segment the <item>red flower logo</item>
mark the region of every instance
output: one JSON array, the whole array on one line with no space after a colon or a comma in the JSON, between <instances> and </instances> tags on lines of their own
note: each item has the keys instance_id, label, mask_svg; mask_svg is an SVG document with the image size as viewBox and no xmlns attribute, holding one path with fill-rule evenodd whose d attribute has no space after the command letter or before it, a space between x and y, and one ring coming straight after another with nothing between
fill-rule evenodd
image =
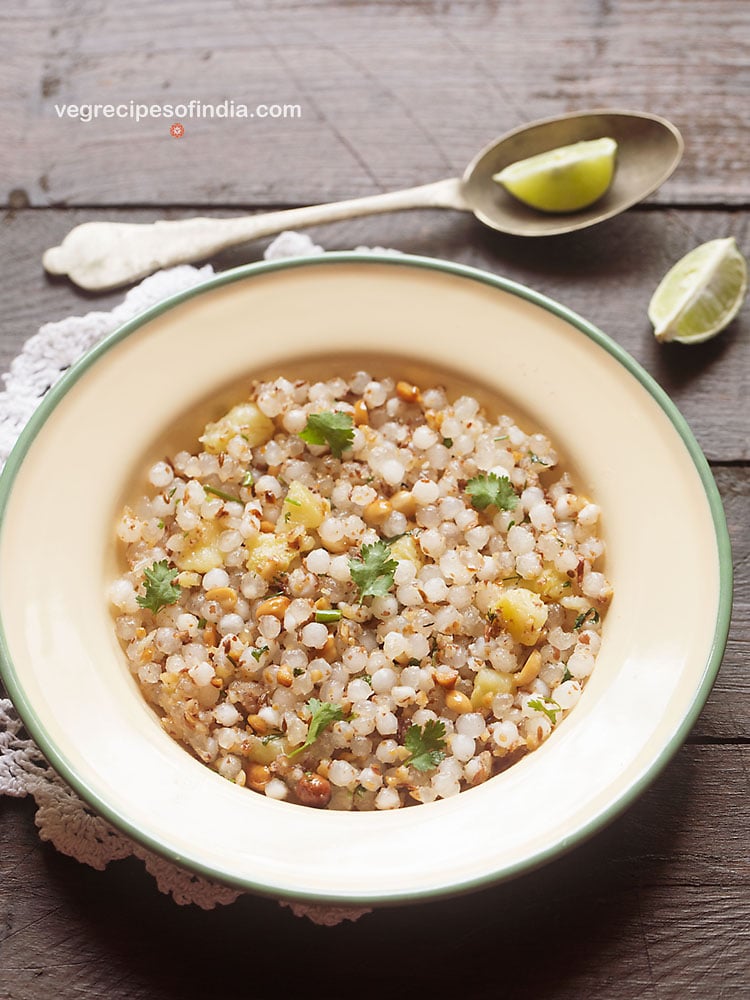
<instances>
[{"instance_id":1,"label":"red flower logo","mask_svg":"<svg viewBox=\"0 0 750 1000\"><path fill-rule=\"evenodd\" d=\"M185 133L185 128L180 122L170 125L170 135L176 138L182 137Z\"/></svg>"}]
</instances>

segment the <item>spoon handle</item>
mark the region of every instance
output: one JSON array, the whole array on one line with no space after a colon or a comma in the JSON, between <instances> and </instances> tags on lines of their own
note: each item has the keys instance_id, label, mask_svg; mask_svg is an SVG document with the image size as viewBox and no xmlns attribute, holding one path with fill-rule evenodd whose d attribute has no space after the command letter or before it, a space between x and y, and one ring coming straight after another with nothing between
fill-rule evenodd
<instances>
[{"instance_id":1,"label":"spoon handle","mask_svg":"<svg viewBox=\"0 0 750 1000\"><path fill-rule=\"evenodd\" d=\"M287 229L298 228L371 214L423 207L440 207L468 211L469 207L463 196L460 178L452 178L404 190L330 203L226 219L200 218L144 224L100 222L84 223L71 230L60 245L47 250L42 258L45 269L51 274L66 274L80 287L90 290L111 289L134 281L162 268L207 258L224 249Z\"/></svg>"}]
</instances>

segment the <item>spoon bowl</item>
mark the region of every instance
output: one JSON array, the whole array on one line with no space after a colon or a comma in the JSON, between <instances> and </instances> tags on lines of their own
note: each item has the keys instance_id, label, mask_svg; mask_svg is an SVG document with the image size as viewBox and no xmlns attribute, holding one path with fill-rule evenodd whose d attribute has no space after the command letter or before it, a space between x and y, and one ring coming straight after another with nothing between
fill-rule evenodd
<instances>
[{"instance_id":1,"label":"spoon bowl","mask_svg":"<svg viewBox=\"0 0 750 1000\"><path fill-rule=\"evenodd\" d=\"M467 167L462 180L462 191L471 209L480 221L498 231L519 236L546 236L562 234L587 227L612 217L647 197L670 176L680 161L684 147L682 136L672 123L661 117L644 113L603 110L570 114L538 121L515 129L486 146ZM609 136L618 143L617 164L614 179L606 193L588 208L565 214L547 214L524 205L493 180L493 175L512 163L561 146Z\"/></svg>"},{"instance_id":2,"label":"spoon bowl","mask_svg":"<svg viewBox=\"0 0 750 1000\"><path fill-rule=\"evenodd\" d=\"M417 208L445 208L473 212L477 219L496 231L523 236L551 236L569 232L599 223L643 200L670 176L680 160L684 144L679 131L665 119L645 113L605 110L573 113L521 126L487 145L467 167L462 177L443 180L409 189L331 203L233 218L197 218L146 224L91 222L76 226L59 245L46 250L42 264L50 274L64 274L81 287L95 292L131 283L159 269L206 259L225 249L288 229L301 228L365 215ZM604 196L588 208L573 213L548 215L519 203L491 178L508 164L560 146L607 136L618 142L618 158L614 181Z\"/></svg>"}]
</instances>

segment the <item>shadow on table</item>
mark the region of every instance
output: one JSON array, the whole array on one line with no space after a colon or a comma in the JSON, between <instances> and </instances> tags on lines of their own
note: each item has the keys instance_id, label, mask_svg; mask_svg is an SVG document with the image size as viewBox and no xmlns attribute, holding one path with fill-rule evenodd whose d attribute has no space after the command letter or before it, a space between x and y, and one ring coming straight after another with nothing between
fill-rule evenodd
<instances>
[{"instance_id":1,"label":"shadow on table","mask_svg":"<svg viewBox=\"0 0 750 1000\"><path fill-rule=\"evenodd\" d=\"M652 893L669 882L666 866L674 864L692 782L690 760L679 755L659 781L626 813L584 845L539 870L497 887L446 900L377 910L332 928L318 926L270 900L244 896L232 905L205 912L195 907L179 907L158 892L138 861L120 862L100 874L48 852L48 876L64 905L66 927L81 935L87 969L95 970L109 997L192 998L229 994L253 997L408 997L525 998L547 996L582 997L590 987L606 988L610 966L626 964L633 983L650 981L643 925L658 905ZM497 827L498 841L503 838L503 817L487 817ZM471 844L456 844L456 853L470 852Z\"/></svg>"}]
</instances>

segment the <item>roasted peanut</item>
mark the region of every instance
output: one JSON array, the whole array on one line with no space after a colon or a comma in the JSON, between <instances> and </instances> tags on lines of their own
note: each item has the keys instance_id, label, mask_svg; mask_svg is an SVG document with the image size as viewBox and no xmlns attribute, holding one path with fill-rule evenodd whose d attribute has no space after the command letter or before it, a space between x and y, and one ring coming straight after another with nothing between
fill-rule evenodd
<instances>
[{"instance_id":1,"label":"roasted peanut","mask_svg":"<svg viewBox=\"0 0 750 1000\"><path fill-rule=\"evenodd\" d=\"M282 664L278 669L276 680L278 684L287 688L292 686L294 679L292 671L287 665Z\"/></svg>"},{"instance_id":2,"label":"roasted peanut","mask_svg":"<svg viewBox=\"0 0 750 1000\"><path fill-rule=\"evenodd\" d=\"M363 518L367 524L371 526L383 524L392 512L392 507L390 502L383 498L378 498L370 503L364 510L363 514Z\"/></svg>"},{"instance_id":3,"label":"roasted peanut","mask_svg":"<svg viewBox=\"0 0 750 1000\"><path fill-rule=\"evenodd\" d=\"M216 587L206 591L205 595L207 599L217 601L225 609L231 611L236 607L238 596L235 590L230 587Z\"/></svg>"},{"instance_id":4,"label":"roasted peanut","mask_svg":"<svg viewBox=\"0 0 750 1000\"><path fill-rule=\"evenodd\" d=\"M472 702L466 695L459 691L451 689L446 696L446 707L459 714L464 714L472 711Z\"/></svg>"},{"instance_id":5,"label":"roasted peanut","mask_svg":"<svg viewBox=\"0 0 750 1000\"><path fill-rule=\"evenodd\" d=\"M396 386L396 395L403 401L409 403L415 403L419 401L421 394L418 387L405 381L399 381Z\"/></svg>"},{"instance_id":6,"label":"roasted peanut","mask_svg":"<svg viewBox=\"0 0 750 1000\"><path fill-rule=\"evenodd\" d=\"M515 684L519 687L527 685L537 677L540 671L542 663L541 654L539 650L533 650L526 660L520 671L514 675Z\"/></svg>"},{"instance_id":7,"label":"roasted peanut","mask_svg":"<svg viewBox=\"0 0 750 1000\"><path fill-rule=\"evenodd\" d=\"M256 617L271 616L282 620L286 611L291 603L289 598L284 595L277 595L261 602L256 609Z\"/></svg>"},{"instance_id":8,"label":"roasted peanut","mask_svg":"<svg viewBox=\"0 0 750 1000\"><path fill-rule=\"evenodd\" d=\"M447 689L452 689L455 685L459 675L456 669L443 665L434 669L432 673L433 678L440 687Z\"/></svg>"},{"instance_id":9,"label":"roasted peanut","mask_svg":"<svg viewBox=\"0 0 750 1000\"><path fill-rule=\"evenodd\" d=\"M253 790L257 792L263 792L271 777L271 772L267 765L256 763L252 763L245 766L245 771L247 778L247 785Z\"/></svg>"},{"instance_id":10,"label":"roasted peanut","mask_svg":"<svg viewBox=\"0 0 750 1000\"><path fill-rule=\"evenodd\" d=\"M353 418L355 426L369 425L369 413L364 400L360 399L354 404L354 413Z\"/></svg>"},{"instance_id":11,"label":"roasted peanut","mask_svg":"<svg viewBox=\"0 0 750 1000\"><path fill-rule=\"evenodd\" d=\"M337 648L334 635L329 635L319 654L329 663L334 661L337 657Z\"/></svg>"},{"instance_id":12,"label":"roasted peanut","mask_svg":"<svg viewBox=\"0 0 750 1000\"><path fill-rule=\"evenodd\" d=\"M407 517L412 517L416 514L417 508L417 502L409 490L400 490L390 498L390 502L393 509L403 514Z\"/></svg>"},{"instance_id":13,"label":"roasted peanut","mask_svg":"<svg viewBox=\"0 0 750 1000\"><path fill-rule=\"evenodd\" d=\"M265 735L269 730L269 726L265 719L263 719L260 715L255 714L247 716L247 720L248 725L256 734Z\"/></svg>"},{"instance_id":14,"label":"roasted peanut","mask_svg":"<svg viewBox=\"0 0 750 1000\"><path fill-rule=\"evenodd\" d=\"M332 791L330 783L327 779L318 774L307 771L295 786L295 793L301 804L322 809L330 802Z\"/></svg>"}]
</instances>

